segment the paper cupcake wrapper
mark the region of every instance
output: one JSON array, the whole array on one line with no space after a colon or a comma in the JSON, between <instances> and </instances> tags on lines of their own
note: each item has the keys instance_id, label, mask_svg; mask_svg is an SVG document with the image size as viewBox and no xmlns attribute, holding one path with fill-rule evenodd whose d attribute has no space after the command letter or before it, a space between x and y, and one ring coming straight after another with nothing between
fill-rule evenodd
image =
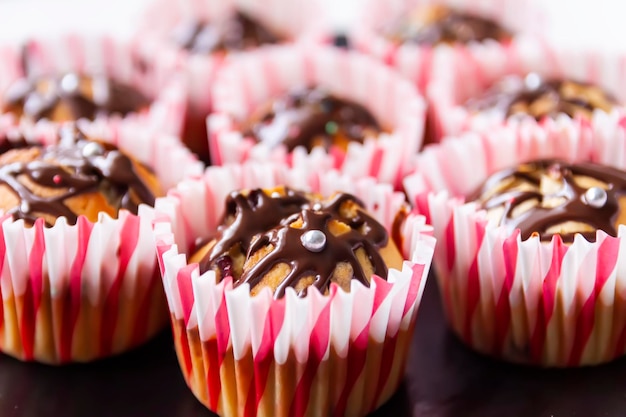
<instances>
[{"instance_id":1,"label":"paper cupcake wrapper","mask_svg":"<svg viewBox=\"0 0 626 417\"><path fill-rule=\"evenodd\" d=\"M369 0L353 23L352 38L357 49L375 57L393 67L414 83L421 91L425 91L432 77L436 77L438 73L444 66L439 63L440 55L451 55L463 65L505 58L510 45L489 40L484 42L453 46L445 45L430 47L407 43L398 46L380 34L381 16L384 16L384 21L389 23L419 7L442 3L457 9L492 18L515 33L537 33L546 23L546 18L526 1L508 0L501 1L495 0L480 1L464 0L416 0L405 2L391 2L383 0Z\"/></svg>"},{"instance_id":2,"label":"paper cupcake wrapper","mask_svg":"<svg viewBox=\"0 0 626 417\"><path fill-rule=\"evenodd\" d=\"M511 232L486 221L486 214L473 203L463 204L464 196L472 192L493 172L533 159L560 158L570 161L591 161L626 168L624 145L626 119L611 120L607 117L603 126L586 125L576 132L554 130L551 135L526 135L513 128L503 128L484 135L471 134L433 146L418 157L416 172L405 179L406 190L418 213L425 215L428 223L433 225L438 244L435 256L435 264L445 311L450 325L463 341L478 351L511 361L547 366L567 367L590 365L609 361L626 353L626 286L624 226L620 226L617 239L598 231L596 243L589 243L579 235L571 245L566 245L557 237L547 244L534 237L523 241L518 231Z\"/></svg>"},{"instance_id":3,"label":"paper cupcake wrapper","mask_svg":"<svg viewBox=\"0 0 626 417\"><path fill-rule=\"evenodd\" d=\"M53 227L46 227L41 219L32 227L26 227L23 221L13 221L10 216L2 216L0 226L0 291L3 304L0 310L0 351L20 359L54 364L89 361L125 351L146 341L167 323L167 310L158 274L152 229L153 211L142 205L137 216L123 210L115 220L103 214L94 224L81 216L76 225L68 225L64 218L58 219ZM146 137L145 131L125 125L122 130L110 131L111 136L100 138L113 142L122 149L130 148L139 160L155 167L157 176L165 186L175 184L185 174L199 174L203 166L174 139L166 137ZM12 129L19 129L30 143L53 144L58 138L56 124L43 122L36 125L8 126L7 117L0 119L9 136Z\"/></svg>"},{"instance_id":4,"label":"paper cupcake wrapper","mask_svg":"<svg viewBox=\"0 0 626 417\"><path fill-rule=\"evenodd\" d=\"M159 86L167 82L171 75L180 71L186 75L188 83L188 96L192 112L207 115L211 109L211 99L210 90L215 78L216 71L223 63L223 54L191 54L177 47L172 41L173 31L182 23L189 21L212 21L234 10L242 10L264 23L274 30L288 38L294 39L302 37L311 38L317 37L316 33L321 33L324 13L319 1L297 2L285 0L267 0L262 2L250 0L182 0L176 1L161 0L153 2L146 12L141 27L134 40L134 47L138 57L151 68L154 83Z\"/></svg>"},{"instance_id":5,"label":"paper cupcake wrapper","mask_svg":"<svg viewBox=\"0 0 626 417\"><path fill-rule=\"evenodd\" d=\"M0 60L4 61L0 66L0 92L2 92L16 80L26 75L35 77L47 74L61 74L67 72L76 72L86 74L101 74L115 80L134 87L153 100L148 110L137 113L131 113L123 117L116 115L100 118L96 121L102 123L119 119L130 124L141 124L144 129L150 129L155 132L179 135L186 109L185 88L184 80L177 77L170 77L167 83L160 86L153 85L150 79L140 70L129 44L117 41L110 37L105 36L91 37L72 33L63 36L31 39L24 45L19 46L13 45L0 47Z\"/></svg>"},{"instance_id":6,"label":"paper cupcake wrapper","mask_svg":"<svg viewBox=\"0 0 626 417\"><path fill-rule=\"evenodd\" d=\"M486 56L480 60L471 60L452 54L441 54L441 65L429 86L427 95L431 108L431 121L436 140L466 131L484 131L499 125L512 124L524 129L529 125L544 125L531 117L521 118L517 116L506 118L506 111L478 112L469 112L463 105L470 98L478 96L504 77L510 75L517 75L523 77L530 72L536 73L547 79L572 79L597 85L614 95L621 103L626 102L626 74L623 70L626 66L626 55L600 51L590 51L557 47L535 38L518 38L508 46L505 54ZM569 116L563 114L558 117L560 124L568 122L577 125ZM625 114L624 106L619 106L612 111L621 115ZM594 113L605 113L598 110ZM600 117L594 114L593 119Z\"/></svg>"},{"instance_id":7,"label":"paper cupcake wrapper","mask_svg":"<svg viewBox=\"0 0 626 417\"><path fill-rule=\"evenodd\" d=\"M248 160L270 160L293 163L292 158L303 164L314 165L306 159L318 161L321 157L314 152L309 158L303 148L290 156L283 145L273 149L262 143L256 144L249 138L244 137L237 125L246 119L260 105L295 88L310 85L317 85L338 96L364 105L390 133L380 134L378 138L368 140L363 144L351 143L346 153L339 150L331 150L325 167L329 164L341 170L344 174L358 177L371 176L388 183L397 184L406 167L407 162L420 148L423 134L425 105L423 100L408 82L386 67L361 54L325 47L296 45L270 48L233 58L220 73L213 92L215 113L209 117L209 143L214 164L239 163Z\"/></svg>"},{"instance_id":8,"label":"paper cupcake wrapper","mask_svg":"<svg viewBox=\"0 0 626 417\"><path fill-rule=\"evenodd\" d=\"M247 286L233 288L231 279L216 283L214 273L199 274L197 264L187 264L185 253L197 237L208 236L217 226L222 214L224 197L233 189L273 186L283 184L328 194L336 190L351 192L361 198L379 221L389 228L404 199L402 194L392 192L391 186L379 185L371 178L355 181L334 171L318 174L278 165L249 163L242 165L209 168L202 179L184 182L168 197L157 201L155 229L158 243L159 260L170 311L180 365L188 385L204 405L223 416L344 415L362 416L376 408L392 394L402 378L417 311L428 273L434 242L422 216L410 215L403 228L403 251L406 257L402 271L390 270L387 282L374 276L370 288L354 283L349 294L334 285L325 297L312 288L305 298L298 298L291 289L282 300L274 300L269 290L252 297Z\"/></svg>"}]
</instances>

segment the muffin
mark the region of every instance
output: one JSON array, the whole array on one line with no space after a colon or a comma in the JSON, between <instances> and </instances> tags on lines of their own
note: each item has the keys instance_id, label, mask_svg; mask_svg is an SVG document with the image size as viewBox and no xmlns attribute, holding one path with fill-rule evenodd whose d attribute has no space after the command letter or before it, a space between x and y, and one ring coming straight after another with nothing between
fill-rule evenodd
<instances>
[{"instance_id":1,"label":"muffin","mask_svg":"<svg viewBox=\"0 0 626 417\"><path fill-rule=\"evenodd\" d=\"M212 110L211 89L217 73L228 56L241 54L268 45L290 42L313 29L320 16L319 2L302 2L278 1L270 3L258 3L236 0L218 2L207 0L185 0L174 3L163 0L155 2L146 11L142 26L135 39L135 47L138 65L143 68L155 85L160 85L173 75L182 71L187 83L187 112L182 137L185 144L205 162L210 163L206 118Z\"/></svg>"},{"instance_id":2,"label":"muffin","mask_svg":"<svg viewBox=\"0 0 626 417\"><path fill-rule=\"evenodd\" d=\"M134 55L129 44L112 40L107 37L70 34L45 38L33 38L20 45L5 46L3 58L11 62L5 62L0 71L0 114L10 114L18 121L33 123L42 120L58 123L79 120L82 131L91 136L99 136L102 130L118 128L111 125L138 125L144 129L161 134L180 135L185 108L184 95L184 84L179 77L172 77L158 88L134 66Z\"/></svg>"},{"instance_id":3,"label":"muffin","mask_svg":"<svg viewBox=\"0 0 626 417\"><path fill-rule=\"evenodd\" d=\"M308 167L313 170L336 168L348 175L356 177L373 176L384 182L399 185L399 180L405 172L405 164L420 148L423 131L425 103L413 86L388 68L358 53L327 47L307 47L295 45L273 47L232 58L218 75L213 94L215 111L209 118L211 155L214 164L239 163L248 160L270 160ZM250 71L254 68L264 68L264 71Z\"/></svg>"},{"instance_id":4,"label":"muffin","mask_svg":"<svg viewBox=\"0 0 626 417\"><path fill-rule=\"evenodd\" d=\"M486 16L476 15L466 11L458 10L443 4L435 4L433 5L425 5L416 8L407 15L392 24L383 32L388 39L399 45L405 42L427 46L433 46L441 44L468 44L474 42L482 42L489 40L500 42L510 41L513 35L496 21Z\"/></svg>"},{"instance_id":5,"label":"muffin","mask_svg":"<svg viewBox=\"0 0 626 417\"><path fill-rule=\"evenodd\" d=\"M68 73L61 76L53 75L42 76L35 79L22 78L15 81L8 89L2 98L2 107L0 111L13 114L17 118L24 118L33 122L44 119L56 122L76 121L80 119L94 120L97 116L104 117L114 114L124 116L132 112L138 113L148 111L150 100L140 92L130 86L109 79L105 76L88 76L75 73Z\"/></svg>"},{"instance_id":6,"label":"muffin","mask_svg":"<svg viewBox=\"0 0 626 417\"><path fill-rule=\"evenodd\" d=\"M248 163L238 166L210 167L203 178L180 184L177 200L157 199L156 211L169 206L170 217L155 224L164 285L170 308L176 349L185 380L198 399L211 410L224 416L245 415L338 415L361 416L376 409L392 395L401 380L414 324L415 314L422 292L434 243L421 217L407 213L403 195L369 179L355 180L332 172L308 175L306 182L294 187L305 174L282 165ZM326 187L345 185L345 192L326 192ZM216 199L197 199L198 195L213 195ZM191 201L200 201L193 209L185 209ZM189 264L182 254L193 253ZM216 200L221 195L226 204ZM191 236L185 230L195 230ZM410 256L413 262L402 260Z\"/></svg>"},{"instance_id":7,"label":"muffin","mask_svg":"<svg viewBox=\"0 0 626 417\"><path fill-rule=\"evenodd\" d=\"M367 137L374 139L383 131L372 114L360 104L334 96L318 88L298 88L259 107L243 125L242 130L245 137L251 138L258 142L262 142L272 148L282 144L286 147L288 151L292 151L298 146L302 146L310 152L318 145L328 152L332 146L346 152L350 142L363 143Z\"/></svg>"},{"instance_id":8,"label":"muffin","mask_svg":"<svg viewBox=\"0 0 626 417\"><path fill-rule=\"evenodd\" d=\"M172 37L176 46L191 54L199 54L216 59L229 53L246 51L266 45L287 41L287 38L266 27L261 23L239 10L234 10L223 17L216 17L210 21L187 21L182 23L173 30ZM186 145L204 161L209 162L208 136L206 122L210 107L201 106L191 100L182 136ZM206 77L211 76L207 72Z\"/></svg>"},{"instance_id":9,"label":"muffin","mask_svg":"<svg viewBox=\"0 0 626 417\"><path fill-rule=\"evenodd\" d=\"M437 142L446 136L457 135L466 131L483 132L495 126L506 124L518 126L520 131L531 129L531 125L547 126L557 123L565 130L580 130L580 125L586 123L594 124L614 113L617 118L623 111L623 103L626 96L621 93L626 85L626 76L614 69L619 67L622 57L616 54L556 47L545 41L527 39L512 44L504 58L497 61L455 64L450 61L432 78L427 95L432 110L429 121L433 128L433 141Z\"/></svg>"},{"instance_id":10,"label":"muffin","mask_svg":"<svg viewBox=\"0 0 626 417\"><path fill-rule=\"evenodd\" d=\"M570 367L592 365L614 360L626 352L623 341L626 330L626 279L619 266L623 261L624 218L623 213L626 155L623 147L624 121L605 118L601 126L583 125L579 131L562 131L558 125L533 125L521 136L515 126L500 127L483 134L469 134L434 145L416 159L416 171L405 179L406 190L418 213L425 215L439 241L435 262L444 309L450 326L463 342L477 351L503 360L548 367Z\"/></svg>"},{"instance_id":11,"label":"muffin","mask_svg":"<svg viewBox=\"0 0 626 417\"><path fill-rule=\"evenodd\" d=\"M148 208L169 184L177 182L187 173L198 173L198 162L172 137L152 136L139 127L133 130L129 125L93 141L71 124L40 123L5 127L0 132L0 205L3 210L0 253L5 261L0 278L3 282L0 328L0 351L19 359L54 364L91 361L127 351L146 342L167 324L167 309L159 280L151 225L153 218ZM133 151L132 158L125 152L129 144Z\"/></svg>"},{"instance_id":12,"label":"muffin","mask_svg":"<svg viewBox=\"0 0 626 417\"><path fill-rule=\"evenodd\" d=\"M368 0L355 17L351 38L357 50L361 51L394 68L416 85L420 91L426 92L431 80L449 65L460 67L457 71L463 71L475 64L495 67L507 62L510 48L529 34L537 33L543 26L543 16L526 2L520 2L513 0L477 2L462 0L448 0L438 1L422 0L407 2L389 2L382 0ZM465 76L471 76L468 70Z\"/></svg>"}]
</instances>

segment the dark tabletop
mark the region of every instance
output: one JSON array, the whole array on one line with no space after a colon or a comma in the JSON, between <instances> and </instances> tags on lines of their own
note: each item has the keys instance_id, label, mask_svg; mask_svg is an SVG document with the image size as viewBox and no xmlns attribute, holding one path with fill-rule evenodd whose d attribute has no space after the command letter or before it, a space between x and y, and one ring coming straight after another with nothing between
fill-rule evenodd
<instances>
[{"instance_id":1,"label":"dark tabletop","mask_svg":"<svg viewBox=\"0 0 626 417\"><path fill-rule=\"evenodd\" d=\"M568 370L542 370L505 364L476 355L464 347L445 327L435 281L430 279L422 303L406 379L397 394L372 417L394 416L447 417L478 416L483 417L532 417L536 416L557 417L587 417L626 416L626 359L602 367ZM100 416L139 417L165 416L170 417L215 417L197 401L186 387L178 367L171 338L167 332L146 346L123 356L87 365L78 365L58 368L35 364L25 364L7 357L0 357L0 416L40 417L57 416L96 417Z\"/></svg>"}]
</instances>

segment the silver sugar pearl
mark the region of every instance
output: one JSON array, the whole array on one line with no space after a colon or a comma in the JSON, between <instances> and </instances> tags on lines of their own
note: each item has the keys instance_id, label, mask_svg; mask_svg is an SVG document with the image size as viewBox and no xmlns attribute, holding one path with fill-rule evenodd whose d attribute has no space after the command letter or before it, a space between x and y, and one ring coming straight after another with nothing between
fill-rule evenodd
<instances>
[{"instance_id":1,"label":"silver sugar pearl","mask_svg":"<svg viewBox=\"0 0 626 417\"><path fill-rule=\"evenodd\" d=\"M20 211L23 213L29 213L30 211L30 205L28 201L23 200L20 205Z\"/></svg>"},{"instance_id":2,"label":"silver sugar pearl","mask_svg":"<svg viewBox=\"0 0 626 417\"><path fill-rule=\"evenodd\" d=\"M279 198L281 197L281 193L276 191L275 191L271 193L271 197L274 198Z\"/></svg>"},{"instance_id":3,"label":"silver sugar pearl","mask_svg":"<svg viewBox=\"0 0 626 417\"><path fill-rule=\"evenodd\" d=\"M526 87L531 90L535 90L541 86L542 80L539 74L532 72L525 76L524 82Z\"/></svg>"},{"instance_id":4,"label":"silver sugar pearl","mask_svg":"<svg viewBox=\"0 0 626 417\"><path fill-rule=\"evenodd\" d=\"M585 192L584 197L584 202L592 207L599 208L603 207L607 201L607 195L606 191L602 188L598 187L591 187Z\"/></svg>"},{"instance_id":5,"label":"silver sugar pearl","mask_svg":"<svg viewBox=\"0 0 626 417\"><path fill-rule=\"evenodd\" d=\"M85 157L92 157L102 155L104 152L104 148L99 144L95 142L89 142L83 147L82 151L82 155Z\"/></svg>"},{"instance_id":6,"label":"silver sugar pearl","mask_svg":"<svg viewBox=\"0 0 626 417\"><path fill-rule=\"evenodd\" d=\"M322 207L321 203L315 203L314 205L313 203L312 209L315 211L319 211L323 208Z\"/></svg>"},{"instance_id":7,"label":"silver sugar pearl","mask_svg":"<svg viewBox=\"0 0 626 417\"><path fill-rule=\"evenodd\" d=\"M301 241L304 248L312 252L321 252L325 248L326 242L326 236L322 231L318 230L311 230L304 233L301 237Z\"/></svg>"},{"instance_id":8,"label":"silver sugar pearl","mask_svg":"<svg viewBox=\"0 0 626 417\"><path fill-rule=\"evenodd\" d=\"M71 93L77 91L79 87L80 81L77 75L72 73L67 73L69 74L64 75L60 83L61 88L64 92Z\"/></svg>"}]
</instances>

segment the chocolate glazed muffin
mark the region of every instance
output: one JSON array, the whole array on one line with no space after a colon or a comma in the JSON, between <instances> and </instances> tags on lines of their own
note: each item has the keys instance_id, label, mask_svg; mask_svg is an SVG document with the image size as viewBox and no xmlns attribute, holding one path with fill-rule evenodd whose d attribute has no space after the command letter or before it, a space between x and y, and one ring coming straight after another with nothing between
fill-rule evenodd
<instances>
[{"instance_id":1,"label":"chocolate glazed muffin","mask_svg":"<svg viewBox=\"0 0 626 417\"><path fill-rule=\"evenodd\" d=\"M488 18L462 12L443 5L431 5L418 8L407 17L402 17L399 22L392 24L389 29L383 31L387 38L397 44L410 43L432 46L440 44L467 44L471 42L482 42L489 39L500 42L512 39L512 34L496 22Z\"/></svg>"},{"instance_id":2,"label":"chocolate glazed muffin","mask_svg":"<svg viewBox=\"0 0 626 417\"><path fill-rule=\"evenodd\" d=\"M576 234L581 234L589 241L596 241L596 230L601 230L612 236L617 236L618 225L626 223L626 180L626 172L611 167L590 163L579 163L573 164L557 160L541 160L523 164L515 168L503 170L492 175L470 199L475 201L487 210L488 218L511 230L520 229L522 240L536 235L543 241L550 241L557 233L565 243L572 243Z\"/></svg>"},{"instance_id":3,"label":"chocolate glazed muffin","mask_svg":"<svg viewBox=\"0 0 626 417\"><path fill-rule=\"evenodd\" d=\"M363 143L366 138L370 137L375 138L382 130L378 123L368 110L359 104L333 96L319 88L306 88L294 90L260 107L244 125L244 136L249 137L266 144L272 148L282 144L290 151L299 146L304 146L309 152L319 145L328 151L334 145L345 152L350 142Z\"/></svg>"},{"instance_id":4,"label":"chocolate glazed muffin","mask_svg":"<svg viewBox=\"0 0 626 417\"><path fill-rule=\"evenodd\" d=\"M236 11L226 17L208 22L204 21L188 21L181 24L174 30L173 37L176 44L183 49L195 54L225 53L231 51L240 51L257 47L267 44L273 44L283 41L283 37L275 33L256 20L241 11Z\"/></svg>"},{"instance_id":5,"label":"chocolate glazed muffin","mask_svg":"<svg viewBox=\"0 0 626 417\"><path fill-rule=\"evenodd\" d=\"M293 287L299 296L305 296L309 286L315 286L323 293L327 293L332 282L349 292L351 280L356 279L368 287L373 273L386 279L388 267L401 268L402 256L384 228L365 211L361 202L351 194L339 193L327 199L281 187L271 190L258 189L246 192L233 192L226 201L226 214L216 236L191 257L191 262L199 262L201 274L208 270L215 270L218 280L231 275L235 285L250 284L251 294L255 295L265 287L270 287L276 299L284 296L286 288Z\"/></svg>"},{"instance_id":6,"label":"chocolate glazed muffin","mask_svg":"<svg viewBox=\"0 0 626 417\"><path fill-rule=\"evenodd\" d=\"M3 101L1 108L2 112L11 113L18 117L24 117L33 121L46 119L57 122L74 121L84 118L92 120L101 115L109 115L116 114L124 116L132 112L140 112L146 110L151 101L141 93L133 88L100 75L89 76L72 73L62 75L46 76L32 79L24 78L15 81L4 94Z\"/></svg>"},{"instance_id":7,"label":"chocolate glazed muffin","mask_svg":"<svg viewBox=\"0 0 626 417\"><path fill-rule=\"evenodd\" d=\"M209 21L194 20L182 22L172 33L172 40L177 47L197 56L204 55L214 55L221 57L230 53L253 49L263 45L274 44L285 41L287 38L275 32L241 11L234 11L229 15ZM198 105L192 100L189 104L188 112L182 134L183 143L205 163L210 163L210 157L206 119L210 111L209 107L205 105ZM207 77L204 73L201 77Z\"/></svg>"},{"instance_id":8,"label":"chocolate glazed muffin","mask_svg":"<svg viewBox=\"0 0 626 417\"><path fill-rule=\"evenodd\" d=\"M31 225L39 218L43 218L48 226L54 225L58 217L65 217L70 224L75 224L81 214L94 223L101 211L116 219L119 209L126 209L136 214L140 203L154 204L155 197L161 194L160 187L152 172L147 168L120 151L113 145L97 141L88 140L81 132L71 126L60 130L61 138L59 144L46 146L27 144L21 137L5 141L0 158L0 209L18 219L22 219Z\"/></svg>"},{"instance_id":9,"label":"chocolate glazed muffin","mask_svg":"<svg viewBox=\"0 0 626 417\"><path fill-rule=\"evenodd\" d=\"M594 110L598 109L607 112L619 104L614 97L600 88L591 84L570 80L549 79L545 80L535 73L530 73L523 79L516 77L508 77L495 85L480 97L468 100L464 107L473 112L493 111L500 113L507 117L517 115L530 115L538 121L546 117L554 118L563 113L573 118L580 117L590 119Z\"/></svg>"}]
</instances>

